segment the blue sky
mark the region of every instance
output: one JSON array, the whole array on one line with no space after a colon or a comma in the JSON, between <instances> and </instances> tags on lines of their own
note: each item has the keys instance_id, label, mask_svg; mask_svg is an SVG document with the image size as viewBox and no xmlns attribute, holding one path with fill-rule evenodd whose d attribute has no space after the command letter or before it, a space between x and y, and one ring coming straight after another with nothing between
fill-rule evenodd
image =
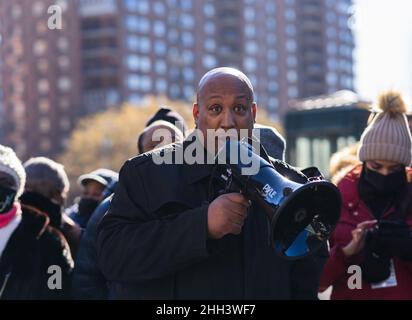
<instances>
[{"instance_id":1,"label":"blue sky","mask_svg":"<svg viewBox=\"0 0 412 320\"><path fill-rule=\"evenodd\" d=\"M355 52L355 70L356 80L355 84L358 92L364 97L369 99L374 100L381 90L394 89L402 91L406 96L406 100L411 100L412 94L412 0L355 0L355 20L354 27L356 44L357 48Z\"/></svg>"}]
</instances>

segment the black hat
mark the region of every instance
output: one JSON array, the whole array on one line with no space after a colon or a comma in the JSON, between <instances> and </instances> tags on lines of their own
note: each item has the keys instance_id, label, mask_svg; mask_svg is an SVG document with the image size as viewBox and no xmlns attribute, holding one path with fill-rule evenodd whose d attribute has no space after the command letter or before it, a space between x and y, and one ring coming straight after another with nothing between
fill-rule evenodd
<instances>
[{"instance_id":1,"label":"black hat","mask_svg":"<svg viewBox=\"0 0 412 320\"><path fill-rule=\"evenodd\" d=\"M115 172L109 169L101 168L96 170L95 170L87 174L81 175L78 180L78 183L84 186L85 184L88 180L92 180L98 182L104 186L106 187L107 186L114 181L118 181L118 173Z\"/></svg>"},{"instance_id":2,"label":"black hat","mask_svg":"<svg viewBox=\"0 0 412 320\"><path fill-rule=\"evenodd\" d=\"M187 126L184 119L183 118L180 114L173 110L168 107L164 106L166 107L161 107L149 120L146 125L147 128L149 126L156 121L161 120L166 121L174 125L179 129L181 130L184 136L186 136Z\"/></svg>"}]
</instances>

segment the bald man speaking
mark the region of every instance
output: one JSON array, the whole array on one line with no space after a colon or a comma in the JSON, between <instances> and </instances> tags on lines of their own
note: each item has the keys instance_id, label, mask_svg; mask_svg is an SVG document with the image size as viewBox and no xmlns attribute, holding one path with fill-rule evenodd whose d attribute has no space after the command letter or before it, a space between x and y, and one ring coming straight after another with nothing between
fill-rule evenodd
<instances>
[{"instance_id":1,"label":"bald man speaking","mask_svg":"<svg viewBox=\"0 0 412 320\"><path fill-rule=\"evenodd\" d=\"M238 193L219 194L211 181L214 164L207 161L216 151L214 141L210 141L210 132L225 132L246 133L251 138L257 111L253 89L249 79L241 71L231 68L218 68L208 72L200 81L193 110L197 130L181 143L173 144L127 161L121 169L119 183L109 211L100 224L98 235L98 258L100 268L113 285L114 297L121 299L316 299L321 265L313 256L294 262L283 260L276 255L270 245L267 219L256 206ZM279 161L268 159L280 170L289 171L287 175L301 184L307 181L305 176ZM153 158L169 156L171 161L160 163ZM188 158L188 154L199 160L194 163ZM179 154L184 154L183 161L177 161Z\"/></svg>"}]
</instances>

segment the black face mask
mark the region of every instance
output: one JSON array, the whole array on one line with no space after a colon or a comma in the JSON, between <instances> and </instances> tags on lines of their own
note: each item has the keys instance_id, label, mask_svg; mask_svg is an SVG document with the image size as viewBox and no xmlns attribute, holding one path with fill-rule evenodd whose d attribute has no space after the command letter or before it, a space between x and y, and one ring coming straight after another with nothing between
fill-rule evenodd
<instances>
[{"instance_id":1,"label":"black face mask","mask_svg":"<svg viewBox=\"0 0 412 320\"><path fill-rule=\"evenodd\" d=\"M100 201L94 199L86 198L81 198L81 199L78 204L78 208L79 212L80 215L89 216L90 216L97 207L99 205Z\"/></svg>"},{"instance_id":2,"label":"black face mask","mask_svg":"<svg viewBox=\"0 0 412 320\"><path fill-rule=\"evenodd\" d=\"M381 195L385 196L394 195L405 187L406 183L406 173L405 169L400 170L385 176L375 171L368 169L364 163L362 178L365 181L377 195Z\"/></svg>"},{"instance_id":3,"label":"black face mask","mask_svg":"<svg viewBox=\"0 0 412 320\"><path fill-rule=\"evenodd\" d=\"M16 191L12 189L0 186L0 214L6 213L6 212L10 211L14 203L16 195Z\"/></svg>"},{"instance_id":4,"label":"black face mask","mask_svg":"<svg viewBox=\"0 0 412 320\"><path fill-rule=\"evenodd\" d=\"M56 228L60 229L62 222L62 215L64 210L64 206L53 202L47 198L35 192L25 192L20 198L20 202L27 205L32 206L44 212L49 216L50 220L50 225Z\"/></svg>"}]
</instances>

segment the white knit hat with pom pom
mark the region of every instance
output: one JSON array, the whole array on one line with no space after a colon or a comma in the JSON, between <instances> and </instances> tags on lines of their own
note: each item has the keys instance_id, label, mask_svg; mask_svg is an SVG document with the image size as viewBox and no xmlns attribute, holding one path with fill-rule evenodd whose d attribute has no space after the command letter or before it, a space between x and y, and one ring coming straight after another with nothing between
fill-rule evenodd
<instances>
[{"instance_id":1,"label":"white knit hat with pom pom","mask_svg":"<svg viewBox=\"0 0 412 320\"><path fill-rule=\"evenodd\" d=\"M393 91L389 91L380 96L378 102L378 106L380 110L362 134L361 139L361 144L359 150L359 158L361 161L374 160L382 160L391 161L402 164L406 166L410 166L412 159L412 139L410 130L406 116L407 109L404 101L399 93Z\"/></svg>"}]
</instances>

